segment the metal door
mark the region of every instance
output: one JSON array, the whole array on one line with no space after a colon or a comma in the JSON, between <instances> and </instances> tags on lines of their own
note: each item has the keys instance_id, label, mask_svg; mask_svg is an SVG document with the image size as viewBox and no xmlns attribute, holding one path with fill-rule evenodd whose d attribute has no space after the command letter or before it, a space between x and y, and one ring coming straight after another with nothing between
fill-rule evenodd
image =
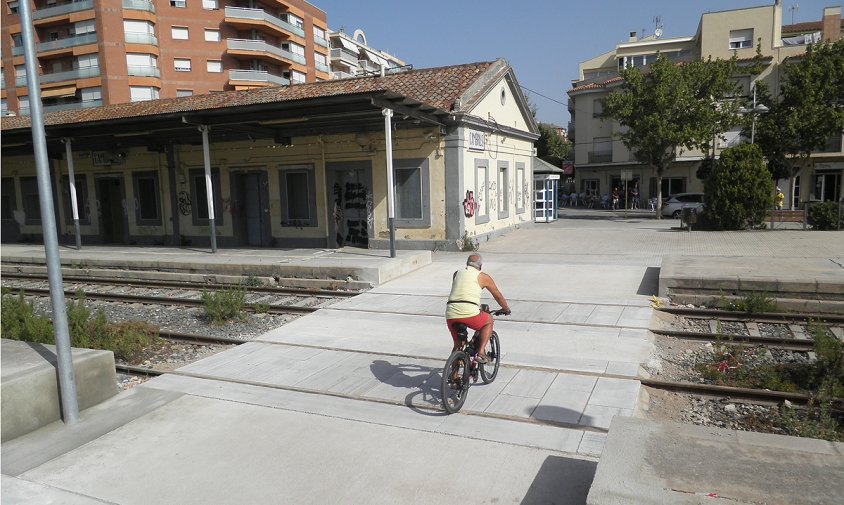
<instances>
[{"instance_id":1,"label":"metal door","mask_svg":"<svg viewBox=\"0 0 844 505\"><path fill-rule=\"evenodd\" d=\"M101 239L103 243L128 243L127 210L122 176L114 175L100 177L96 179L97 206L100 234Z\"/></svg>"},{"instance_id":2,"label":"metal door","mask_svg":"<svg viewBox=\"0 0 844 505\"><path fill-rule=\"evenodd\" d=\"M371 161L355 161L353 162L327 163L328 184L327 188L329 207L329 246L338 247L350 246L368 248L369 244L369 238L374 230Z\"/></svg>"},{"instance_id":3,"label":"metal door","mask_svg":"<svg viewBox=\"0 0 844 505\"><path fill-rule=\"evenodd\" d=\"M270 228L268 198L267 177L266 172L246 172L232 173L232 216L235 229L235 234L240 245L257 246L270 246Z\"/></svg>"}]
</instances>

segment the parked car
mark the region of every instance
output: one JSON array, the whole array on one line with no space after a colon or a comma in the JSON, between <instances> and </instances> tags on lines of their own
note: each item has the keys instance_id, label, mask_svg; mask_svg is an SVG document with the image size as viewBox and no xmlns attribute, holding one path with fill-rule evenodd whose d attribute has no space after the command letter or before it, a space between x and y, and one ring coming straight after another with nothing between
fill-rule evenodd
<instances>
[{"instance_id":1,"label":"parked car","mask_svg":"<svg viewBox=\"0 0 844 505\"><path fill-rule=\"evenodd\" d=\"M677 193L664 200L662 208L662 215L665 217L679 218L683 208L690 208L698 210L702 209L704 205L704 193Z\"/></svg>"}]
</instances>

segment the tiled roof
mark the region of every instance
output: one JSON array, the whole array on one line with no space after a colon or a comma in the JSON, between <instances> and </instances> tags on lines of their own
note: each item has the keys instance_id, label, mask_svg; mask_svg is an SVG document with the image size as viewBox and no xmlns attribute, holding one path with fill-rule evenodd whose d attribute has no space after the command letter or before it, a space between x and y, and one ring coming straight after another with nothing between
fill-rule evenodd
<instances>
[{"instance_id":1,"label":"tiled roof","mask_svg":"<svg viewBox=\"0 0 844 505\"><path fill-rule=\"evenodd\" d=\"M575 87L568 91L569 94L578 92L583 91L597 89L605 89L608 85L623 81L623 78L620 76L614 76L595 81Z\"/></svg>"},{"instance_id":2,"label":"tiled roof","mask_svg":"<svg viewBox=\"0 0 844 505\"><path fill-rule=\"evenodd\" d=\"M425 69L417 69L385 76L359 77L280 87L271 87L148 101L117 104L88 108L51 112L44 114L45 125L64 125L203 111L234 107L383 92L397 94L443 111L450 111L456 98L462 95L482 76L495 67L503 67L504 71L510 70L505 61L500 59L492 62L483 62ZM29 116L8 116L0 119L0 129L5 130L29 128L31 124ZM503 69L495 68L497 74Z\"/></svg>"},{"instance_id":3,"label":"tiled roof","mask_svg":"<svg viewBox=\"0 0 844 505\"><path fill-rule=\"evenodd\" d=\"M787 34L811 32L822 31L822 21L814 21L810 22L797 23L790 25L784 25L782 28L782 33ZM841 21L841 25L844 29L844 17Z\"/></svg>"}]
</instances>

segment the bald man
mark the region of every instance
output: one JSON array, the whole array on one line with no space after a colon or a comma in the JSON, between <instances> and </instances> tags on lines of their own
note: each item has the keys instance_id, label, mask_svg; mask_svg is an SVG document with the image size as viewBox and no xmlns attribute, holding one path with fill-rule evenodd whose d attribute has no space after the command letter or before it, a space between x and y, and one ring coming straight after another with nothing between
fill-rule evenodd
<instances>
[{"instance_id":1,"label":"bald man","mask_svg":"<svg viewBox=\"0 0 844 505\"><path fill-rule=\"evenodd\" d=\"M499 312L509 316L511 312L506 300L499 290L491 277L487 274L482 272L482 259L480 254L473 253L468 256L465 269L454 273L451 291L448 299L446 314L447 324L453 338L453 351L458 349L457 332L453 327L453 323L463 323L473 330L480 330L480 337L478 359L481 363L489 363L489 358L483 353L492 333L494 321L492 315L480 310L480 297L483 289L487 289L501 308Z\"/></svg>"}]
</instances>

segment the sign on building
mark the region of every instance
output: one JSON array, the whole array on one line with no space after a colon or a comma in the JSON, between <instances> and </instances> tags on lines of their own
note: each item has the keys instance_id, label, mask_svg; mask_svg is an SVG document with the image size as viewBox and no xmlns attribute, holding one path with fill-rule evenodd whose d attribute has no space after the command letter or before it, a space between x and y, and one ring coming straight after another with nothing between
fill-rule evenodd
<instances>
[{"instance_id":1,"label":"sign on building","mask_svg":"<svg viewBox=\"0 0 844 505\"><path fill-rule=\"evenodd\" d=\"M468 149L471 151L483 151L486 149L485 145L486 133L474 130L467 130L468 140Z\"/></svg>"}]
</instances>

